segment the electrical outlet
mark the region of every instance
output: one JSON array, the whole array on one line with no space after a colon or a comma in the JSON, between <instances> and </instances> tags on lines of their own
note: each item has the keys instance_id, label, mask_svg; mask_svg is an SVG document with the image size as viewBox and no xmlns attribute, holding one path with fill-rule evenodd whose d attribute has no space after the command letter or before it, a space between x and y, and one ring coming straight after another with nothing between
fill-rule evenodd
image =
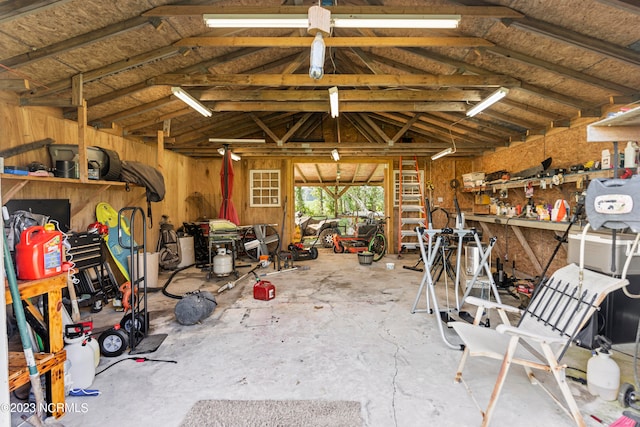
<instances>
[{"instance_id":1,"label":"electrical outlet","mask_svg":"<svg viewBox=\"0 0 640 427\"><path fill-rule=\"evenodd\" d=\"M437 197L437 202L439 203L443 203L443 197Z\"/></svg>"}]
</instances>

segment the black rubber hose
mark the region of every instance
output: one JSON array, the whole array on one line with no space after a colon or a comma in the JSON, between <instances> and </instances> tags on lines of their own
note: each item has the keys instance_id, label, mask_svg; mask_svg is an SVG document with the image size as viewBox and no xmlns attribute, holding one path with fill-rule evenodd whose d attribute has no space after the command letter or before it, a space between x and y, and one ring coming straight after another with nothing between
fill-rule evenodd
<instances>
[{"instance_id":1,"label":"black rubber hose","mask_svg":"<svg viewBox=\"0 0 640 427\"><path fill-rule=\"evenodd\" d=\"M193 264L180 268L174 271L170 276L165 283L162 288L147 288L147 292L156 292L160 291L166 296L175 299L181 299L184 297L181 295L176 295L171 293L167 291L167 289L174 277L179 273L183 271L196 265L197 264Z\"/></svg>"}]
</instances>

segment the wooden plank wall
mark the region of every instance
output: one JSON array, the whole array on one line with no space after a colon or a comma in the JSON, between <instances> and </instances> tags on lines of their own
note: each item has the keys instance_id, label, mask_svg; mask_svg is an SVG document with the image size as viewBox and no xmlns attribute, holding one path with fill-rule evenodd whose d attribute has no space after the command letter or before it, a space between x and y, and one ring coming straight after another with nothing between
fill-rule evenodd
<instances>
[{"instance_id":1,"label":"wooden plank wall","mask_svg":"<svg viewBox=\"0 0 640 427\"><path fill-rule=\"evenodd\" d=\"M219 176L212 171L219 171L221 162L218 158L203 165L192 159L166 150L162 170L165 179L166 197L162 202L152 203L153 229L147 229L147 248L155 250L161 216L168 215L170 220L177 228L185 221L190 222L196 220L200 214L199 205L190 201L189 196L196 192L208 193L219 192ZM93 184L61 184L57 182L31 182L20 190L13 199L70 199L72 211L76 211L71 222L72 230L83 231L95 220L95 207L98 202L108 202L117 210L126 206L140 206L147 214L144 188L132 187L128 192L123 185L101 186ZM78 144L78 122L63 119L58 109L35 107L19 107L16 99L5 94L0 97L0 126L2 130L2 150L49 138L60 144ZM88 127L86 131L86 144L116 151L122 160L142 162L156 167L156 144L145 144ZM5 165L24 166L34 161L53 167L48 150L43 148L5 159ZM3 199L10 186L13 181L7 181L3 187ZM212 178L203 180L203 175Z\"/></svg>"},{"instance_id":2,"label":"wooden plank wall","mask_svg":"<svg viewBox=\"0 0 640 427\"><path fill-rule=\"evenodd\" d=\"M476 161L476 171L491 172L505 169L511 172L516 172L539 165L547 156L552 158L551 168L568 168L576 164L583 164L591 160L600 160L603 148L613 151L613 143L586 143L586 123L572 128L556 131L545 136L522 143L514 144L510 147L497 150L484 156ZM533 277L539 275L536 267L529 259L511 228L506 226L487 224L490 233L498 238L492 258L495 264L496 257L500 257L505 264L506 273L511 276L513 263L518 271ZM542 268L552 259L547 276L551 274L557 269L565 265L567 261L567 249L565 245L561 246L557 254L552 258L553 252L558 243L554 232L521 227L522 234L535 254ZM533 199L535 204L554 204L557 199L565 199L569 201L573 210L575 206L576 194L582 192L584 188L578 188L575 182L541 190L539 186L535 186ZM523 184L522 188L508 188L508 197L504 201L514 206L518 204L525 205L527 201ZM497 195L489 192L490 197L497 197ZM490 236L485 236L482 240L487 241ZM623 143L619 149L624 150Z\"/></svg>"},{"instance_id":3,"label":"wooden plank wall","mask_svg":"<svg viewBox=\"0 0 640 427\"><path fill-rule=\"evenodd\" d=\"M568 167L573 164L599 159L602 148L613 148L610 143L586 143L586 125L553 133L541 138L490 153L481 158L474 159L449 156L432 162L427 156L418 159L420 167L424 170L426 180L432 182L434 190L424 191L434 207L441 207L454 214L454 198L456 194L463 212L474 209L474 194L454 190L450 184L454 178L462 182L462 174L474 171L490 172L502 169L517 171L534 166L548 156L553 158L552 167ZM165 178L166 196L164 201L153 204L154 227L147 230L147 246L155 250L161 216L166 214L177 229L184 223L217 218L222 199L220 180L221 158L193 159L166 150L161 170ZM63 119L60 109L37 107L19 107L15 94L0 93L0 126L3 131L1 147L5 149L48 138L54 139L57 143L78 144L78 126L76 122ZM281 171L282 200L288 199L285 233L281 238L284 247L290 242L293 229L293 160L284 158L245 158L234 164L234 190L232 198L242 225L261 223L277 224L277 231L281 234L284 206L265 208L251 208L249 201L249 171L253 169L277 169ZM72 209L78 211L72 219L72 229L82 231L95 219L95 204L105 200L117 209L127 206L139 206L146 211L145 193L143 188L133 188L128 193L123 186L106 187L86 184L61 185L57 183L37 182L25 186L13 198L63 198L71 200ZM110 132L87 128L86 144L115 150L123 160L137 161L157 166L156 143L144 143L123 138ZM509 260L522 260L525 269L532 272L526 264L525 256L513 235L508 234L498 239L497 255ZM526 236L544 265L546 256L555 244L548 232L527 232ZM44 148L7 159L4 164L25 165L35 160L52 167L47 149ZM559 198L570 199L576 190L574 185L536 192L536 202L552 203ZM516 203L524 201L524 190L510 189L509 202ZM396 235L397 221L392 218L391 236ZM7 192L9 185L3 185L3 193ZM398 159L394 159L393 168L397 168ZM390 242L390 247L395 249L397 245ZM392 194L388 198L389 204L393 199ZM389 181L386 187L393 189ZM565 256L561 249L560 259Z\"/></svg>"}]
</instances>

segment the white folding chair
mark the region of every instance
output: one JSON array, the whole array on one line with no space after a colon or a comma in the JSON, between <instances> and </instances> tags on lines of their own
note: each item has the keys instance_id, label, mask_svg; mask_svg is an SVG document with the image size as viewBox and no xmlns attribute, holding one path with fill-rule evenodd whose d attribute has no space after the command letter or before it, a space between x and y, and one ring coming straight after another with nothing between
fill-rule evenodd
<instances>
[{"instance_id":1,"label":"white folding chair","mask_svg":"<svg viewBox=\"0 0 640 427\"><path fill-rule=\"evenodd\" d=\"M451 324L464 343L465 348L455 378L456 382L463 382L462 373L468 357L481 356L503 361L486 410L481 410L483 418L482 426L488 426L496 406L508 372L512 364L523 366L531 382L541 386L580 427L586 425L565 379L565 366L560 362L569 346L599 307L608 294L628 284L627 280L583 269L574 264L569 264L555 272L549 280L537 286L531 301L524 311L479 298L468 297L465 302L478 306L474 324L455 322ZM564 399L564 403L547 388L536 380L533 369L550 372L555 379ZM503 323L494 329L478 326L483 313L490 308L497 308ZM514 327L510 324L506 312L521 312L520 321Z\"/></svg>"}]
</instances>

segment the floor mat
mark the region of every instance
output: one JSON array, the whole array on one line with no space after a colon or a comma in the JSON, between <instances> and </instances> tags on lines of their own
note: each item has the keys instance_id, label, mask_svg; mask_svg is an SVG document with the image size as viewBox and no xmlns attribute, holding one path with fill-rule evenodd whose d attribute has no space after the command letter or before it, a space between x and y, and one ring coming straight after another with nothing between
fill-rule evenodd
<instances>
[{"instance_id":1,"label":"floor mat","mask_svg":"<svg viewBox=\"0 0 640 427\"><path fill-rule=\"evenodd\" d=\"M182 422L180 427L251 427L255 426L266 427L291 427L295 426L316 427L358 427L363 425L360 413L360 403L352 401L292 400L201 400L194 404Z\"/></svg>"}]
</instances>

